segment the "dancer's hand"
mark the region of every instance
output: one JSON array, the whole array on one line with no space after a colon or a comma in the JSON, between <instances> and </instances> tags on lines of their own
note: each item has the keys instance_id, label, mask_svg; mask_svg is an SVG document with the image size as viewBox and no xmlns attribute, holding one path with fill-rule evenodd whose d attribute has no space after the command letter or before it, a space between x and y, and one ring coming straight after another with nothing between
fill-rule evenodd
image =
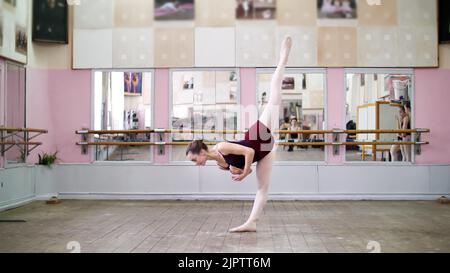
<instances>
[{"instance_id":1,"label":"dancer's hand","mask_svg":"<svg viewBox=\"0 0 450 273\"><path fill-rule=\"evenodd\" d=\"M252 173L252 172L251 168L250 171L246 172L242 171L242 173L240 174L233 175L232 178L233 181L239 182L243 181L246 177Z\"/></svg>"},{"instance_id":2,"label":"dancer's hand","mask_svg":"<svg viewBox=\"0 0 450 273\"><path fill-rule=\"evenodd\" d=\"M244 170L230 165L229 169L231 174L236 175L240 175L244 173ZM249 174L252 173L252 169L250 168Z\"/></svg>"}]
</instances>

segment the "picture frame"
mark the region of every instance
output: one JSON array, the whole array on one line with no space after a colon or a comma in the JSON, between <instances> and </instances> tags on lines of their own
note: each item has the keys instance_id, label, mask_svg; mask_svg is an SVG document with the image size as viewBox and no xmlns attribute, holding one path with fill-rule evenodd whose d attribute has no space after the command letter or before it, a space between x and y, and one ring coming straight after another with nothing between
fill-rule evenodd
<instances>
[{"instance_id":1,"label":"picture frame","mask_svg":"<svg viewBox=\"0 0 450 273\"><path fill-rule=\"evenodd\" d=\"M40 42L64 44L68 44L68 5L66 0L56 0L52 1L46 0L41 1L33 1L33 25L32 38L34 42Z\"/></svg>"},{"instance_id":2,"label":"picture frame","mask_svg":"<svg viewBox=\"0 0 450 273\"><path fill-rule=\"evenodd\" d=\"M357 0L317 0L318 19L346 20L354 20L358 18L357 9Z\"/></svg>"},{"instance_id":3,"label":"picture frame","mask_svg":"<svg viewBox=\"0 0 450 273\"><path fill-rule=\"evenodd\" d=\"M195 5L194 0L155 0L154 17L154 21L169 21L190 20L195 20Z\"/></svg>"},{"instance_id":4,"label":"picture frame","mask_svg":"<svg viewBox=\"0 0 450 273\"><path fill-rule=\"evenodd\" d=\"M124 95L127 96L142 96L142 86L143 76L141 72L124 72Z\"/></svg>"},{"instance_id":5,"label":"picture frame","mask_svg":"<svg viewBox=\"0 0 450 273\"><path fill-rule=\"evenodd\" d=\"M16 52L26 56L27 55L28 43L28 36L26 27L21 26L16 24L15 33L15 50Z\"/></svg>"},{"instance_id":6,"label":"picture frame","mask_svg":"<svg viewBox=\"0 0 450 273\"><path fill-rule=\"evenodd\" d=\"M236 19L241 20L276 20L276 15L277 5L276 0L236 0L236 9L235 13L236 15Z\"/></svg>"},{"instance_id":7,"label":"picture frame","mask_svg":"<svg viewBox=\"0 0 450 273\"><path fill-rule=\"evenodd\" d=\"M286 77L283 79L282 86L282 90L294 90L295 88L295 78L293 77Z\"/></svg>"},{"instance_id":8,"label":"picture frame","mask_svg":"<svg viewBox=\"0 0 450 273\"><path fill-rule=\"evenodd\" d=\"M3 47L3 17L0 11L0 47Z\"/></svg>"}]
</instances>

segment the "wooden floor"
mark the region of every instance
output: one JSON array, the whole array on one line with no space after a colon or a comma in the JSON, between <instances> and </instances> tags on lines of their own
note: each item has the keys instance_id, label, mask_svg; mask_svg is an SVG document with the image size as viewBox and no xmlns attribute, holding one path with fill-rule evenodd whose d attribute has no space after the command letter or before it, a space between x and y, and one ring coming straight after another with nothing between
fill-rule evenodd
<instances>
[{"instance_id":1,"label":"wooden floor","mask_svg":"<svg viewBox=\"0 0 450 273\"><path fill-rule=\"evenodd\" d=\"M42 202L35 202L20 208L0 213L0 220L26 220L26 223L0 223L0 252L69 252L66 245L73 240L79 242L82 252L339 252L369 252L366 247L370 241L375 241L375 245L379 244L382 252L450 252L450 206L431 202L420 201L416 202L349 202L317 202L309 201L269 202L264 215L259 224L259 233L231 234L226 231L231 227L240 224L245 220L251 208L251 202L237 201L75 201L65 200L61 205L47 205Z\"/></svg>"}]
</instances>

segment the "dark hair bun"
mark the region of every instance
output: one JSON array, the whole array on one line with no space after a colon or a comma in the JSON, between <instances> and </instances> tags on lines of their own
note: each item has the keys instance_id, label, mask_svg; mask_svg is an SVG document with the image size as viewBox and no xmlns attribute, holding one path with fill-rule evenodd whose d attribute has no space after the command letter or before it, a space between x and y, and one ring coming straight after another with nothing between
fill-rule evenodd
<instances>
[{"instance_id":1,"label":"dark hair bun","mask_svg":"<svg viewBox=\"0 0 450 273\"><path fill-rule=\"evenodd\" d=\"M190 152L191 153L195 155L199 155L202 150L208 151L208 147L207 146L203 141L204 140L195 140L189 144L186 150L186 154L187 156Z\"/></svg>"}]
</instances>

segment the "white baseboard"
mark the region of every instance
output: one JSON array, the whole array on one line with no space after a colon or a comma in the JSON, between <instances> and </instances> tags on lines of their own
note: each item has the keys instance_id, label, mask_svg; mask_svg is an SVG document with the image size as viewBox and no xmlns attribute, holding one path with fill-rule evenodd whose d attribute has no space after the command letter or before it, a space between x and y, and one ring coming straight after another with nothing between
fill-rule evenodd
<instances>
[{"instance_id":1,"label":"white baseboard","mask_svg":"<svg viewBox=\"0 0 450 273\"><path fill-rule=\"evenodd\" d=\"M36 201L45 201L53 197L58 197L60 196L56 193L52 193L54 194L48 194L37 196L35 198Z\"/></svg>"},{"instance_id":2,"label":"white baseboard","mask_svg":"<svg viewBox=\"0 0 450 273\"><path fill-rule=\"evenodd\" d=\"M88 200L206 200L254 200L254 194L200 194L196 193L188 194L169 194L163 193L159 194L151 193L59 193L58 197L61 199ZM351 200L396 200L403 201L426 200L435 200L447 194L434 194L272 194L269 196L269 200L278 201L299 200L328 201Z\"/></svg>"},{"instance_id":3,"label":"white baseboard","mask_svg":"<svg viewBox=\"0 0 450 273\"><path fill-rule=\"evenodd\" d=\"M3 211L12 209L26 205L34 201L36 197L32 196L28 196L23 198L5 201L0 203L0 211Z\"/></svg>"}]
</instances>

